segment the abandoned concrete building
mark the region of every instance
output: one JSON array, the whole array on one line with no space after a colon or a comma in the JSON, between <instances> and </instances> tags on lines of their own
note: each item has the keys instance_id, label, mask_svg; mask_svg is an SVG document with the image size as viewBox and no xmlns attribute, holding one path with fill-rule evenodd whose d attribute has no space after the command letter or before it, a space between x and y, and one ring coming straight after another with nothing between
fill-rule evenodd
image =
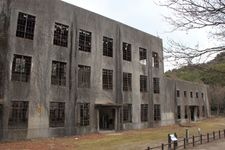
<instances>
[{"instance_id":1,"label":"abandoned concrete building","mask_svg":"<svg viewBox=\"0 0 225 150\"><path fill-rule=\"evenodd\" d=\"M210 115L206 85L164 78L163 53L163 47L161 39L118 22L94 13L58 0L0 0L0 136L2 140L19 139L27 139L31 138L83 134L108 130L116 131L145 128L172 124L180 122L193 121L204 118Z\"/></svg>"}]
</instances>

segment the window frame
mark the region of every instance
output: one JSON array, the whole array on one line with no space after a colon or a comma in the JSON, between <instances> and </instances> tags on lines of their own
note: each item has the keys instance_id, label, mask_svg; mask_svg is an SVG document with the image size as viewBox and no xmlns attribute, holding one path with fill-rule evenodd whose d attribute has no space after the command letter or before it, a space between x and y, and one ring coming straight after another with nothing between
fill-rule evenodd
<instances>
[{"instance_id":1,"label":"window frame","mask_svg":"<svg viewBox=\"0 0 225 150\"><path fill-rule=\"evenodd\" d=\"M152 52L152 67L157 68L159 68L159 54L156 52Z\"/></svg>"},{"instance_id":2,"label":"window frame","mask_svg":"<svg viewBox=\"0 0 225 150\"><path fill-rule=\"evenodd\" d=\"M64 47L68 47L68 43L69 31L69 26L61 23L55 22L54 29L54 33L53 44L59 46Z\"/></svg>"},{"instance_id":3,"label":"window frame","mask_svg":"<svg viewBox=\"0 0 225 150\"><path fill-rule=\"evenodd\" d=\"M141 104L141 122L147 122L148 120L148 104Z\"/></svg>"},{"instance_id":4,"label":"window frame","mask_svg":"<svg viewBox=\"0 0 225 150\"><path fill-rule=\"evenodd\" d=\"M80 109L79 110L80 126L89 126L90 124L90 103L79 103L79 107Z\"/></svg>"},{"instance_id":5,"label":"window frame","mask_svg":"<svg viewBox=\"0 0 225 150\"><path fill-rule=\"evenodd\" d=\"M102 88L105 90L112 90L113 88L113 70L106 69L102 69Z\"/></svg>"},{"instance_id":6,"label":"window frame","mask_svg":"<svg viewBox=\"0 0 225 150\"><path fill-rule=\"evenodd\" d=\"M154 104L154 121L161 121L161 105L159 104Z\"/></svg>"},{"instance_id":7,"label":"window frame","mask_svg":"<svg viewBox=\"0 0 225 150\"><path fill-rule=\"evenodd\" d=\"M123 42L122 46L124 47L122 47L123 51L123 60L125 60L131 62L132 60L132 48L130 43Z\"/></svg>"},{"instance_id":8,"label":"window frame","mask_svg":"<svg viewBox=\"0 0 225 150\"><path fill-rule=\"evenodd\" d=\"M105 36L103 36L103 56L113 57L113 39Z\"/></svg>"},{"instance_id":9,"label":"window frame","mask_svg":"<svg viewBox=\"0 0 225 150\"><path fill-rule=\"evenodd\" d=\"M154 94L159 94L160 92L160 78L154 77L153 80L153 88Z\"/></svg>"},{"instance_id":10,"label":"window frame","mask_svg":"<svg viewBox=\"0 0 225 150\"><path fill-rule=\"evenodd\" d=\"M53 128L60 127L64 127L65 125L65 102L50 102L50 107L49 111L50 109L49 116L49 127Z\"/></svg>"},{"instance_id":11,"label":"window frame","mask_svg":"<svg viewBox=\"0 0 225 150\"><path fill-rule=\"evenodd\" d=\"M140 75L140 92L147 92L147 76L145 75Z\"/></svg>"},{"instance_id":12,"label":"window frame","mask_svg":"<svg viewBox=\"0 0 225 150\"><path fill-rule=\"evenodd\" d=\"M78 66L78 88L90 88L91 86L91 66L79 65Z\"/></svg>"},{"instance_id":13,"label":"window frame","mask_svg":"<svg viewBox=\"0 0 225 150\"><path fill-rule=\"evenodd\" d=\"M132 91L132 74L131 73L123 72L123 91Z\"/></svg>"},{"instance_id":14,"label":"window frame","mask_svg":"<svg viewBox=\"0 0 225 150\"><path fill-rule=\"evenodd\" d=\"M79 51L87 52L91 52L92 50L92 33L89 31L85 31L87 30L80 29L79 32Z\"/></svg>"},{"instance_id":15,"label":"window frame","mask_svg":"<svg viewBox=\"0 0 225 150\"><path fill-rule=\"evenodd\" d=\"M146 65L147 65L147 49L139 47L139 60L141 64Z\"/></svg>"},{"instance_id":16,"label":"window frame","mask_svg":"<svg viewBox=\"0 0 225 150\"><path fill-rule=\"evenodd\" d=\"M132 104L123 104L123 122L126 123L131 123L132 121Z\"/></svg>"},{"instance_id":17,"label":"window frame","mask_svg":"<svg viewBox=\"0 0 225 150\"><path fill-rule=\"evenodd\" d=\"M65 62L57 61L53 60L52 63L51 81L51 84L57 86L66 86L67 72L67 63Z\"/></svg>"}]
</instances>

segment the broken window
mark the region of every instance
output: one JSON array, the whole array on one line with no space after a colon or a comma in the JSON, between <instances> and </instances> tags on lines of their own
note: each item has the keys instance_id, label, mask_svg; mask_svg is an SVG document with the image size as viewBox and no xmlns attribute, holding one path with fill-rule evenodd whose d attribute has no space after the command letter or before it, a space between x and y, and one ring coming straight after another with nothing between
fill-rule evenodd
<instances>
[{"instance_id":1,"label":"broken window","mask_svg":"<svg viewBox=\"0 0 225 150\"><path fill-rule=\"evenodd\" d=\"M186 104L185 109L185 119L189 118L188 117L188 106Z\"/></svg>"},{"instance_id":2,"label":"broken window","mask_svg":"<svg viewBox=\"0 0 225 150\"><path fill-rule=\"evenodd\" d=\"M51 80L51 84L55 85L66 86L66 63L62 62L54 61L52 61L52 71Z\"/></svg>"},{"instance_id":3,"label":"broken window","mask_svg":"<svg viewBox=\"0 0 225 150\"><path fill-rule=\"evenodd\" d=\"M179 97L180 97L180 91L178 89L176 92L176 96Z\"/></svg>"},{"instance_id":4,"label":"broken window","mask_svg":"<svg viewBox=\"0 0 225 150\"><path fill-rule=\"evenodd\" d=\"M155 68L159 68L159 58L158 53L154 52L152 54L152 66Z\"/></svg>"},{"instance_id":5,"label":"broken window","mask_svg":"<svg viewBox=\"0 0 225 150\"><path fill-rule=\"evenodd\" d=\"M19 37L28 39L33 40L34 33L35 27L35 16L34 16L20 12L19 12L18 16L17 25L16 36Z\"/></svg>"},{"instance_id":6,"label":"broken window","mask_svg":"<svg viewBox=\"0 0 225 150\"><path fill-rule=\"evenodd\" d=\"M103 89L113 89L113 70L111 70L103 69L102 79L103 85Z\"/></svg>"},{"instance_id":7,"label":"broken window","mask_svg":"<svg viewBox=\"0 0 225 150\"><path fill-rule=\"evenodd\" d=\"M147 50L143 48L139 48L139 59L141 64L146 65L147 63Z\"/></svg>"},{"instance_id":8,"label":"broken window","mask_svg":"<svg viewBox=\"0 0 225 150\"><path fill-rule=\"evenodd\" d=\"M103 54L104 56L113 57L113 39L112 38L104 37L103 38Z\"/></svg>"},{"instance_id":9,"label":"broken window","mask_svg":"<svg viewBox=\"0 0 225 150\"><path fill-rule=\"evenodd\" d=\"M140 76L140 91L143 92L147 92L147 76L141 75Z\"/></svg>"},{"instance_id":10,"label":"broken window","mask_svg":"<svg viewBox=\"0 0 225 150\"><path fill-rule=\"evenodd\" d=\"M198 92L196 92L196 98L198 98Z\"/></svg>"},{"instance_id":11,"label":"broken window","mask_svg":"<svg viewBox=\"0 0 225 150\"><path fill-rule=\"evenodd\" d=\"M92 35L90 34L92 33L84 30L80 30L79 33L79 50L87 52L91 52L91 37Z\"/></svg>"},{"instance_id":12,"label":"broken window","mask_svg":"<svg viewBox=\"0 0 225 150\"><path fill-rule=\"evenodd\" d=\"M123 60L131 61L132 59L131 48L131 44L130 44L123 42Z\"/></svg>"},{"instance_id":13,"label":"broken window","mask_svg":"<svg viewBox=\"0 0 225 150\"><path fill-rule=\"evenodd\" d=\"M11 108L9 116L9 120L8 124L10 128L27 128L28 124L28 102L26 101L12 101L11 104Z\"/></svg>"},{"instance_id":14,"label":"broken window","mask_svg":"<svg viewBox=\"0 0 225 150\"><path fill-rule=\"evenodd\" d=\"M126 122L124 123L128 122L132 122L132 104L124 104L123 107L123 122Z\"/></svg>"},{"instance_id":15,"label":"broken window","mask_svg":"<svg viewBox=\"0 0 225 150\"><path fill-rule=\"evenodd\" d=\"M13 59L12 68L12 75L11 80L14 81L28 82L30 78L31 64L31 62L32 58L27 56L17 55L15 54Z\"/></svg>"},{"instance_id":16,"label":"broken window","mask_svg":"<svg viewBox=\"0 0 225 150\"><path fill-rule=\"evenodd\" d=\"M53 44L54 43L56 45L66 47L68 46L68 38L69 26L58 23L55 23L54 36Z\"/></svg>"},{"instance_id":17,"label":"broken window","mask_svg":"<svg viewBox=\"0 0 225 150\"><path fill-rule=\"evenodd\" d=\"M90 84L91 72L91 68L90 66L78 65L78 87L81 88L90 88Z\"/></svg>"},{"instance_id":18,"label":"broken window","mask_svg":"<svg viewBox=\"0 0 225 150\"><path fill-rule=\"evenodd\" d=\"M141 104L141 122L145 122L148 121L148 104Z\"/></svg>"},{"instance_id":19,"label":"broken window","mask_svg":"<svg viewBox=\"0 0 225 150\"><path fill-rule=\"evenodd\" d=\"M193 92L190 92L190 97L193 98Z\"/></svg>"},{"instance_id":20,"label":"broken window","mask_svg":"<svg viewBox=\"0 0 225 150\"><path fill-rule=\"evenodd\" d=\"M184 97L187 97L187 91L184 91Z\"/></svg>"},{"instance_id":21,"label":"broken window","mask_svg":"<svg viewBox=\"0 0 225 150\"><path fill-rule=\"evenodd\" d=\"M126 91L132 91L132 74L130 73L123 73L123 90Z\"/></svg>"},{"instance_id":22,"label":"broken window","mask_svg":"<svg viewBox=\"0 0 225 150\"><path fill-rule=\"evenodd\" d=\"M181 119L181 107L179 106L177 106L177 119Z\"/></svg>"},{"instance_id":23,"label":"broken window","mask_svg":"<svg viewBox=\"0 0 225 150\"><path fill-rule=\"evenodd\" d=\"M154 93L156 94L160 93L159 79L160 78L153 78L153 83Z\"/></svg>"},{"instance_id":24,"label":"broken window","mask_svg":"<svg viewBox=\"0 0 225 150\"><path fill-rule=\"evenodd\" d=\"M158 104L154 104L154 121L160 121L161 120L161 116L160 105Z\"/></svg>"},{"instance_id":25,"label":"broken window","mask_svg":"<svg viewBox=\"0 0 225 150\"><path fill-rule=\"evenodd\" d=\"M90 104L88 103L81 103L79 104L80 110L80 126L88 126L89 124L90 115L89 110L90 112L89 108L90 110Z\"/></svg>"},{"instance_id":26,"label":"broken window","mask_svg":"<svg viewBox=\"0 0 225 150\"><path fill-rule=\"evenodd\" d=\"M50 102L50 110L49 125L51 127L64 127L65 117L65 103L63 102Z\"/></svg>"}]
</instances>

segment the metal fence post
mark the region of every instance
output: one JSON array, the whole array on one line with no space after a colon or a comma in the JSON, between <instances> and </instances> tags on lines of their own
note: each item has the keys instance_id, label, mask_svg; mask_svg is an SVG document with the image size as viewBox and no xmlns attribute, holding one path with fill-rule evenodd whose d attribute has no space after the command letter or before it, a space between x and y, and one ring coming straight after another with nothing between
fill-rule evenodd
<instances>
[{"instance_id":1,"label":"metal fence post","mask_svg":"<svg viewBox=\"0 0 225 150\"><path fill-rule=\"evenodd\" d=\"M170 134L168 134L168 150L172 149L171 148L171 141Z\"/></svg>"},{"instance_id":2,"label":"metal fence post","mask_svg":"<svg viewBox=\"0 0 225 150\"><path fill-rule=\"evenodd\" d=\"M186 140L185 137L183 143L184 141L184 149L186 149Z\"/></svg>"},{"instance_id":3,"label":"metal fence post","mask_svg":"<svg viewBox=\"0 0 225 150\"><path fill-rule=\"evenodd\" d=\"M219 140L221 137L221 133L219 129Z\"/></svg>"},{"instance_id":4,"label":"metal fence post","mask_svg":"<svg viewBox=\"0 0 225 150\"><path fill-rule=\"evenodd\" d=\"M202 144L202 134L200 134L200 144Z\"/></svg>"},{"instance_id":5,"label":"metal fence post","mask_svg":"<svg viewBox=\"0 0 225 150\"><path fill-rule=\"evenodd\" d=\"M147 150L150 150L152 148L148 147Z\"/></svg>"},{"instance_id":6,"label":"metal fence post","mask_svg":"<svg viewBox=\"0 0 225 150\"><path fill-rule=\"evenodd\" d=\"M213 140L215 140L215 132L213 130Z\"/></svg>"},{"instance_id":7,"label":"metal fence post","mask_svg":"<svg viewBox=\"0 0 225 150\"><path fill-rule=\"evenodd\" d=\"M164 150L164 146L163 142L161 146L162 150Z\"/></svg>"},{"instance_id":8,"label":"metal fence post","mask_svg":"<svg viewBox=\"0 0 225 150\"><path fill-rule=\"evenodd\" d=\"M195 145L195 137L193 136L192 140L193 138L193 148Z\"/></svg>"},{"instance_id":9,"label":"metal fence post","mask_svg":"<svg viewBox=\"0 0 225 150\"><path fill-rule=\"evenodd\" d=\"M209 133L207 133L207 142L209 142Z\"/></svg>"}]
</instances>

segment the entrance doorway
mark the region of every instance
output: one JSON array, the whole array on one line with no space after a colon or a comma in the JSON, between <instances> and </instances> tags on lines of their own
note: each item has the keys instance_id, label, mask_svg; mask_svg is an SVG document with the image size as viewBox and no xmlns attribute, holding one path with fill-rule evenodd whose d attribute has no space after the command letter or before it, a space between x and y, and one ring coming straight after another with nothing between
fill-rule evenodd
<instances>
[{"instance_id":1,"label":"entrance doorway","mask_svg":"<svg viewBox=\"0 0 225 150\"><path fill-rule=\"evenodd\" d=\"M193 106L190 106L191 120L191 121L195 121L195 108L197 107Z\"/></svg>"},{"instance_id":2,"label":"entrance doorway","mask_svg":"<svg viewBox=\"0 0 225 150\"><path fill-rule=\"evenodd\" d=\"M111 108L100 108L99 111L99 129L102 130L115 130L115 109Z\"/></svg>"}]
</instances>

